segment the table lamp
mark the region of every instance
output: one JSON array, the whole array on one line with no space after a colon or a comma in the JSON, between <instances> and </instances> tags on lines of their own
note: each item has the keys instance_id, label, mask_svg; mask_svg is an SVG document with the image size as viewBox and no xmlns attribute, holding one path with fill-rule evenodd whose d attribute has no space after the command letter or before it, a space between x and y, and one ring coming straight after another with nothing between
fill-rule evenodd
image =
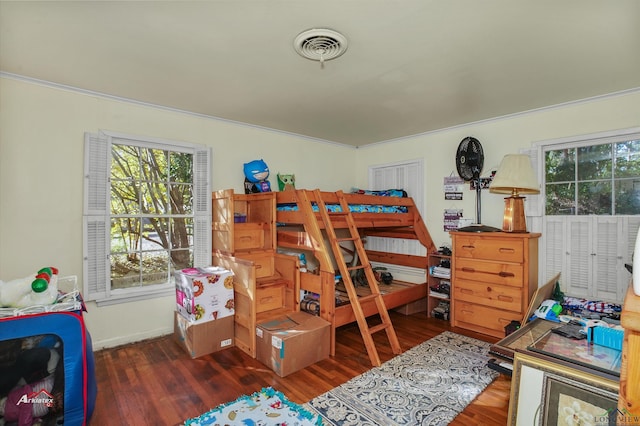
<instances>
[{"instance_id":1,"label":"table lamp","mask_svg":"<svg viewBox=\"0 0 640 426\"><path fill-rule=\"evenodd\" d=\"M520 194L537 194L540 192L538 183L528 155L522 154L507 154L503 159L489 187L490 192L497 193L512 194L505 198L505 206L502 231L507 232L518 232L523 233L527 232L526 227L526 219L524 209L524 198Z\"/></svg>"}]
</instances>

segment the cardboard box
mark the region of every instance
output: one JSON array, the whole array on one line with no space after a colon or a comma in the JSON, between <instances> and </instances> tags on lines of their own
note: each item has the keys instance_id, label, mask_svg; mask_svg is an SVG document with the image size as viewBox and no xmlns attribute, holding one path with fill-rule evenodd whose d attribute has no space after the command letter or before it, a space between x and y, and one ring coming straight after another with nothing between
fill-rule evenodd
<instances>
[{"instance_id":1,"label":"cardboard box","mask_svg":"<svg viewBox=\"0 0 640 426\"><path fill-rule=\"evenodd\" d=\"M175 311L174 328L174 338L187 352L193 358L197 358L229 347L233 347L234 343L234 316L229 316L209 321L197 323L190 322L183 316L179 313Z\"/></svg>"},{"instance_id":2,"label":"cardboard box","mask_svg":"<svg viewBox=\"0 0 640 426\"><path fill-rule=\"evenodd\" d=\"M312 315L305 312L291 312L290 314L266 321L258 324L256 330L256 358L269 367L277 374L282 377L308 366L328 357L330 349L330 323L317 316Z\"/></svg>"},{"instance_id":3,"label":"cardboard box","mask_svg":"<svg viewBox=\"0 0 640 426\"><path fill-rule=\"evenodd\" d=\"M188 320L196 323L219 319L234 315L233 272L223 268L210 266L205 268L189 268L181 270L175 272L176 300L176 310Z\"/></svg>"}]
</instances>

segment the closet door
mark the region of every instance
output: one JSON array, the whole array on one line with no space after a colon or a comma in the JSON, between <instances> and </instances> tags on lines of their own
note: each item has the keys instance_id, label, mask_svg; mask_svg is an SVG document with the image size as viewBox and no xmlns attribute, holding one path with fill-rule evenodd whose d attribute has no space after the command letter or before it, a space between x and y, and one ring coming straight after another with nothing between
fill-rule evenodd
<instances>
[{"instance_id":1,"label":"closet door","mask_svg":"<svg viewBox=\"0 0 640 426\"><path fill-rule=\"evenodd\" d=\"M424 219L424 173L422 160L415 160L406 162L385 164L369 167L369 189L375 190L396 189L402 189L406 191L408 196L413 198L414 202ZM367 248L375 250L397 253L419 255L426 255L426 249L420 245L418 241L413 240L397 239L377 237L369 237L367 240Z\"/></svg>"},{"instance_id":2,"label":"closet door","mask_svg":"<svg viewBox=\"0 0 640 426\"><path fill-rule=\"evenodd\" d=\"M422 216L424 216L424 167L422 159L413 161L398 163L391 163L369 167L369 189L375 190L396 189L404 189L407 193L409 197L412 197Z\"/></svg>"},{"instance_id":3,"label":"closet door","mask_svg":"<svg viewBox=\"0 0 640 426\"><path fill-rule=\"evenodd\" d=\"M406 191L408 196L413 198L414 202L424 219L424 169L422 159L399 163L392 163L369 167L369 189L375 190L396 189L402 189ZM417 240L376 237L367 237L366 244L367 249L386 252L426 256L426 249ZM400 279L411 282L425 282L426 274L424 269L404 267L386 264L381 266L387 267L392 274Z\"/></svg>"}]
</instances>

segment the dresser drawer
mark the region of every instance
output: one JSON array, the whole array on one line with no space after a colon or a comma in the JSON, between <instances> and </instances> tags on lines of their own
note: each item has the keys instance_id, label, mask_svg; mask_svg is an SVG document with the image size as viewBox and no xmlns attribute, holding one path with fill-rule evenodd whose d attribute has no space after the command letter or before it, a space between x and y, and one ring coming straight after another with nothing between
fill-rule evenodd
<instances>
[{"instance_id":1,"label":"dresser drawer","mask_svg":"<svg viewBox=\"0 0 640 426\"><path fill-rule=\"evenodd\" d=\"M462 279L481 282L499 284L519 288L523 288L524 276L524 272L523 265L508 263L500 263L461 258L456 258L454 262L454 269L455 281Z\"/></svg>"},{"instance_id":2,"label":"dresser drawer","mask_svg":"<svg viewBox=\"0 0 640 426\"><path fill-rule=\"evenodd\" d=\"M458 235L455 239L454 253L456 257L463 258L490 260L503 262L522 263L524 260L524 248L522 239L504 238L483 238L474 234L475 235Z\"/></svg>"},{"instance_id":3,"label":"dresser drawer","mask_svg":"<svg viewBox=\"0 0 640 426\"><path fill-rule=\"evenodd\" d=\"M454 326L460 327L501 338L505 336L505 332L504 327L514 320L519 322L522 321L522 314L493 308L460 301L456 301L454 305Z\"/></svg>"},{"instance_id":4,"label":"dresser drawer","mask_svg":"<svg viewBox=\"0 0 640 426\"><path fill-rule=\"evenodd\" d=\"M455 281L455 285L453 290L455 299L457 301L469 302L509 311L518 312L522 312L522 290L518 288L493 284L488 284L464 280L460 279Z\"/></svg>"}]
</instances>

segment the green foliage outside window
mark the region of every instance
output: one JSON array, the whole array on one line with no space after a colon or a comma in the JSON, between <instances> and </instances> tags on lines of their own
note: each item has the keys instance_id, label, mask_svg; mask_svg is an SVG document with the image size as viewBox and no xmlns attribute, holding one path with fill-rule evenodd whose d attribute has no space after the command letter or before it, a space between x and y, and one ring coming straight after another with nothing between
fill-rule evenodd
<instances>
[{"instance_id":1,"label":"green foliage outside window","mask_svg":"<svg viewBox=\"0 0 640 426\"><path fill-rule=\"evenodd\" d=\"M175 269L182 269L193 265L193 154L134 146L113 144L112 149L111 176L111 200L110 204L111 222L111 276L112 288L138 287L145 285L166 283Z\"/></svg>"},{"instance_id":2,"label":"green foliage outside window","mask_svg":"<svg viewBox=\"0 0 640 426\"><path fill-rule=\"evenodd\" d=\"M640 140L627 141L545 151L545 175L546 215L633 215L640 214Z\"/></svg>"}]
</instances>

